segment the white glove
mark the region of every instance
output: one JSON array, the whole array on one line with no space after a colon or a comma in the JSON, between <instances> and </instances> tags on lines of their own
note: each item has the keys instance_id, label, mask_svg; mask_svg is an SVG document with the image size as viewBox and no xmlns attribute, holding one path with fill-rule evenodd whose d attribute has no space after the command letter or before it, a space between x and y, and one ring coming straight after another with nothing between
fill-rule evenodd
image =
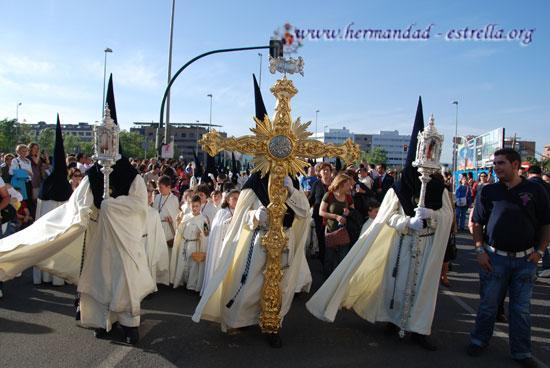
<instances>
[{"instance_id":1,"label":"white glove","mask_svg":"<svg viewBox=\"0 0 550 368\"><path fill-rule=\"evenodd\" d=\"M434 212L432 209L421 207L423 208L417 207L419 208L415 208L416 217L418 217L422 219L431 219L434 214Z\"/></svg>"},{"instance_id":2,"label":"white glove","mask_svg":"<svg viewBox=\"0 0 550 368\"><path fill-rule=\"evenodd\" d=\"M284 183L283 183L285 187L287 187L289 191L294 188L292 179L288 176L287 175L284 179Z\"/></svg>"},{"instance_id":3,"label":"white glove","mask_svg":"<svg viewBox=\"0 0 550 368\"><path fill-rule=\"evenodd\" d=\"M254 218L258 221L260 225L267 225L268 215L266 207L262 206L255 211Z\"/></svg>"},{"instance_id":4,"label":"white glove","mask_svg":"<svg viewBox=\"0 0 550 368\"><path fill-rule=\"evenodd\" d=\"M409 221L408 227L413 230L419 231L423 229L424 223L422 218L416 216L410 218Z\"/></svg>"}]
</instances>

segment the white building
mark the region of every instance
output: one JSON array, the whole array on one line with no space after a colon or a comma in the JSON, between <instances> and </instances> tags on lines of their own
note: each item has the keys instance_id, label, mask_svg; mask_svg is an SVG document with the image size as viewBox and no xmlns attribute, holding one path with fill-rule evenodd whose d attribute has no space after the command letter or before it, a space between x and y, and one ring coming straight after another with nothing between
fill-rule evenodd
<instances>
[{"instance_id":1,"label":"white building","mask_svg":"<svg viewBox=\"0 0 550 368\"><path fill-rule=\"evenodd\" d=\"M410 139L410 135L399 135L399 131L395 130L393 131L380 131L380 134L372 134L372 148L379 147L383 149L387 154L387 166L402 166L406 159L408 146Z\"/></svg>"},{"instance_id":2,"label":"white building","mask_svg":"<svg viewBox=\"0 0 550 368\"><path fill-rule=\"evenodd\" d=\"M331 128L322 132L317 133L312 135L312 139L318 140L324 143L341 144L345 143L348 138L354 139L354 134L350 132L348 128L342 127L344 128L336 128L338 129Z\"/></svg>"}]
</instances>

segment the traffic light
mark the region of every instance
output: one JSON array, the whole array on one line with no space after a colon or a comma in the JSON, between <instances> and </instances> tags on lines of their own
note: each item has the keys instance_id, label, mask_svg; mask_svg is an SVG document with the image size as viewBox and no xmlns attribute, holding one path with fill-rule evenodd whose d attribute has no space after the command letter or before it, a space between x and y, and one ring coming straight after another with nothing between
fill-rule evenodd
<instances>
[{"instance_id":1,"label":"traffic light","mask_svg":"<svg viewBox=\"0 0 550 368\"><path fill-rule=\"evenodd\" d=\"M271 39L269 45L269 53L272 58L278 58L283 57L283 44L282 40Z\"/></svg>"},{"instance_id":2,"label":"traffic light","mask_svg":"<svg viewBox=\"0 0 550 368\"><path fill-rule=\"evenodd\" d=\"M403 147L403 151L406 152L408 151L408 144L404 144Z\"/></svg>"}]
</instances>

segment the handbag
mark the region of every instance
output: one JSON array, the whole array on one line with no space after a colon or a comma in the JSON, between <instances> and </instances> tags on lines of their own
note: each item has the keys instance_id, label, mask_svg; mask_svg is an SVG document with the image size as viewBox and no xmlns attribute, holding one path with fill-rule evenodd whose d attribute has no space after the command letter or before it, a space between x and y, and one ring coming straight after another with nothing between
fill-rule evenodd
<instances>
[{"instance_id":1,"label":"handbag","mask_svg":"<svg viewBox=\"0 0 550 368\"><path fill-rule=\"evenodd\" d=\"M195 262L200 263L204 262L206 258L206 252L198 251L199 248L197 244L197 250L194 252L192 252L191 257ZM196 241L199 242L199 240Z\"/></svg>"},{"instance_id":2,"label":"handbag","mask_svg":"<svg viewBox=\"0 0 550 368\"><path fill-rule=\"evenodd\" d=\"M459 207L463 207L467 206L467 198L465 197L460 197L456 199L456 206Z\"/></svg>"},{"instance_id":3,"label":"handbag","mask_svg":"<svg viewBox=\"0 0 550 368\"><path fill-rule=\"evenodd\" d=\"M332 232L328 232L325 228L325 243L326 247L331 248L338 248L344 246L349 245L351 241L349 234L346 227L339 227L338 229Z\"/></svg>"}]
</instances>

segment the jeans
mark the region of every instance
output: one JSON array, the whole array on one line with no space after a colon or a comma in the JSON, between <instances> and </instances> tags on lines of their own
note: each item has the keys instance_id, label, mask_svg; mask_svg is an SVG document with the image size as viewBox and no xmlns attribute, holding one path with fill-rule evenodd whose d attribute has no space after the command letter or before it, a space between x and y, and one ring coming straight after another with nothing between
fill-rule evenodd
<instances>
[{"instance_id":1,"label":"jeans","mask_svg":"<svg viewBox=\"0 0 550 368\"><path fill-rule=\"evenodd\" d=\"M467 206L459 207L457 205L456 210L456 217L457 225L459 230L465 230L466 215L468 208Z\"/></svg>"},{"instance_id":2,"label":"jeans","mask_svg":"<svg viewBox=\"0 0 550 368\"><path fill-rule=\"evenodd\" d=\"M471 334L471 343L480 346L486 346L492 336L500 300L507 288L509 295L509 342L512 358L517 359L531 358L531 330L530 305L536 272L536 265L532 262L528 262L526 257L518 258L498 255L488 252L493 270L490 272L480 269L480 301L474 329Z\"/></svg>"}]
</instances>

